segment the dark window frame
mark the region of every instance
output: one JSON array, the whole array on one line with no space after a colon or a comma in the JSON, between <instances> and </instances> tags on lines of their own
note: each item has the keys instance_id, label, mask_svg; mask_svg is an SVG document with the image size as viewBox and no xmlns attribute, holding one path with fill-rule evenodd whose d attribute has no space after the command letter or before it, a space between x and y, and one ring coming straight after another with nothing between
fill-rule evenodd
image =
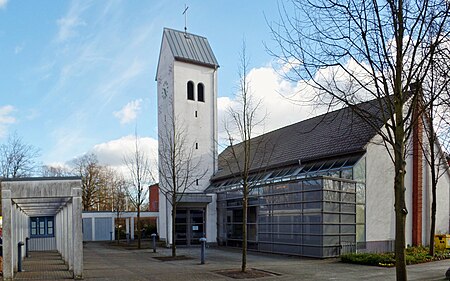
<instances>
[{"instance_id":1,"label":"dark window frame","mask_svg":"<svg viewBox=\"0 0 450 281\"><path fill-rule=\"evenodd\" d=\"M30 237L33 238L55 237L55 220L54 216L44 216L42 217L30 217ZM40 226L43 225L43 228ZM33 231L34 229L34 233L33 235Z\"/></svg>"},{"instance_id":2,"label":"dark window frame","mask_svg":"<svg viewBox=\"0 0 450 281\"><path fill-rule=\"evenodd\" d=\"M205 102L204 88L205 88L203 83L199 83L197 86L197 100L200 102Z\"/></svg>"},{"instance_id":3,"label":"dark window frame","mask_svg":"<svg viewBox=\"0 0 450 281\"><path fill-rule=\"evenodd\" d=\"M194 82L192 81L188 81L187 84L187 99L190 100L194 101L195 100L194 95Z\"/></svg>"}]
</instances>

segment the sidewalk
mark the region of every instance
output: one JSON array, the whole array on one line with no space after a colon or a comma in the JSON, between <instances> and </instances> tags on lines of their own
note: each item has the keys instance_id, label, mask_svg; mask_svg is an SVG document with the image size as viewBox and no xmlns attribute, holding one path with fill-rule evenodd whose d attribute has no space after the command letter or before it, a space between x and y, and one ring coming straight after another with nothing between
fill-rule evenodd
<instances>
[{"instance_id":1,"label":"sidewalk","mask_svg":"<svg viewBox=\"0 0 450 281\"><path fill-rule=\"evenodd\" d=\"M128 250L115 246L110 246L103 244L90 243L85 245L85 251L84 274L85 280L181 280L185 281L192 280L234 280L215 273L218 270L240 268L241 253L238 249L206 248L206 264L200 265L200 248L177 248L178 255L184 255L194 258L189 260L167 261L163 262L152 258L158 256L170 256L170 249L158 248L157 253L153 253L151 249L139 250ZM335 259L329 259L323 260L256 253L250 253L248 259L248 267L260 269L279 274L279 276L266 277L253 280L346 280L350 281L373 280L395 280L395 268L385 268L347 264L342 263ZM450 264L449 260L437 262L408 266L408 280L445 280L445 273Z\"/></svg>"},{"instance_id":2,"label":"sidewalk","mask_svg":"<svg viewBox=\"0 0 450 281\"><path fill-rule=\"evenodd\" d=\"M218 274L216 270L233 269L240 268L241 253L238 249L218 248L206 248L206 264L200 265L200 248L177 248L177 254L189 257L190 259L171 261L160 261L154 257L171 256L171 249L163 248L158 248L155 254L151 249L133 250L107 243L94 243L84 244L84 280L96 281L109 280L179 280L183 281L198 280L236 280ZM395 268L384 268L340 263L337 258L323 260L256 253L250 252L248 258L248 267L268 271L278 275L249 280L273 281L316 280L334 280L351 281L374 280L395 280ZM71 276L56 253L43 254L33 253L31 258L24 260L24 272L18 274L16 280L67 280ZM450 260L437 262L408 266L408 280L445 280L445 273L450 264Z\"/></svg>"}]
</instances>

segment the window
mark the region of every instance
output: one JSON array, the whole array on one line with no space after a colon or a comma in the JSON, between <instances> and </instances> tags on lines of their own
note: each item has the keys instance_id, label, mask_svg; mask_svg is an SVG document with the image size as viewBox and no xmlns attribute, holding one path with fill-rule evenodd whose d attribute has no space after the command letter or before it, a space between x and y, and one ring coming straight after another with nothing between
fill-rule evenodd
<instances>
[{"instance_id":1,"label":"window","mask_svg":"<svg viewBox=\"0 0 450 281\"><path fill-rule=\"evenodd\" d=\"M200 102L204 102L205 101L204 98L204 85L201 83L200 82L197 86L198 101Z\"/></svg>"},{"instance_id":2,"label":"window","mask_svg":"<svg viewBox=\"0 0 450 281\"><path fill-rule=\"evenodd\" d=\"M190 100L194 100L194 83L191 81L190 80L187 84L187 99Z\"/></svg>"},{"instance_id":3,"label":"window","mask_svg":"<svg viewBox=\"0 0 450 281\"><path fill-rule=\"evenodd\" d=\"M31 217L30 220L30 236L33 237L53 237L54 235L54 217Z\"/></svg>"}]
</instances>

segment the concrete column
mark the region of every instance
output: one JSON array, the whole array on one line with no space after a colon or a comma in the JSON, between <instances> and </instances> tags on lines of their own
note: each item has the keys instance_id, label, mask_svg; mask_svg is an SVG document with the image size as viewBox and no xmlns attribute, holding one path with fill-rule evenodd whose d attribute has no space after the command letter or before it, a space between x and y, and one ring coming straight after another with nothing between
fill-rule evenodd
<instances>
[{"instance_id":1,"label":"concrete column","mask_svg":"<svg viewBox=\"0 0 450 281\"><path fill-rule=\"evenodd\" d=\"M60 221L60 211L56 214L55 221L54 229L56 240L57 250L60 254L61 252L61 238Z\"/></svg>"},{"instance_id":2,"label":"concrete column","mask_svg":"<svg viewBox=\"0 0 450 281\"><path fill-rule=\"evenodd\" d=\"M111 231L112 233L111 240L115 240L115 218L113 215L111 218L112 223L112 227Z\"/></svg>"},{"instance_id":3,"label":"concrete column","mask_svg":"<svg viewBox=\"0 0 450 281\"><path fill-rule=\"evenodd\" d=\"M62 256L62 237L61 220L61 210L60 210L57 215L57 220L55 223L55 229L57 236L58 247L58 251Z\"/></svg>"},{"instance_id":4,"label":"concrete column","mask_svg":"<svg viewBox=\"0 0 450 281\"><path fill-rule=\"evenodd\" d=\"M71 219L69 222L69 214L67 204L64 208L64 212L65 216L64 218L65 224L64 222L65 236L65 240L64 238L65 244L65 261L67 265L69 262L69 226L68 226L71 221Z\"/></svg>"},{"instance_id":5,"label":"concrete column","mask_svg":"<svg viewBox=\"0 0 450 281\"><path fill-rule=\"evenodd\" d=\"M13 249L12 244L13 240L12 231L13 226L12 225L12 213L11 190L2 190L2 205L3 227L3 272L3 280L13 280Z\"/></svg>"},{"instance_id":6,"label":"concrete column","mask_svg":"<svg viewBox=\"0 0 450 281\"><path fill-rule=\"evenodd\" d=\"M69 244L68 242L69 249L68 247L68 252L69 270L72 271L73 271L73 258L74 254L73 247L73 216L72 203L68 203L67 205L68 215L68 237L67 237Z\"/></svg>"},{"instance_id":7,"label":"concrete column","mask_svg":"<svg viewBox=\"0 0 450 281\"><path fill-rule=\"evenodd\" d=\"M129 236L130 232L130 225L129 227L130 222L130 218L126 218L126 234L128 234Z\"/></svg>"},{"instance_id":8,"label":"concrete column","mask_svg":"<svg viewBox=\"0 0 450 281\"><path fill-rule=\"evenodd\" d=\"M95 221L95 217L92 217L91 221L92 237L92 241L96 241L95 232L95 228L96 224Z\"/></svg>"},{"instance_id":9,"label":"concrete column","mask_svg":"<svg viewBox=\"0 0 450 281\"><path fill-rule=\"evenodd\" d=\"M73 273L75 279L82 279L83 275L83 243L82 238L83 240L82 231L82 188L74 188L72 191L73 200L72 198L72 219L73 227L74 233L73 231L74 263Z\"/></svg>"},{"instance_id":10,"label":"concrete column","mask_svg":"<svg viewBox=\"0 0 450 281\"><path fill-rule=\"evenodd\" d=\"M12 215L13 213L12 219L13 219L11 223L13 227L13 244L12 246L14 254L13 257L13 268L14 272L17 272L18 268L18 258L17 247L19 239L18 234L18 225L17 206L18 205L14 204L12 210Z\"/></svg>"},{"instance_id":11,"label":"concrete column","mask_svg":"<svg viewBox=\"0 0 450 281\"><path fill-rule=\"evenodd\" d=\"M66 265L67 263L67 255L68 245L67 234L68 236L67 229L67 209L65 206L63 209L63 231L64 233L62 241L63 241L64 249L64 259Z\"/></svg>"},{"instance_id":12,"label":"concrete column","mask_svg":"<svg viewBox=\"0 0 450 281\"><path fill-rule=\"evenodd\" d=\"M26 241L25 242L26 235L25 219L25 215L21 209L19 209L20 223L20 242L21 240L24 244ZM23 246L22 254L22 258L25 258L25 254L26 254L25 250L25 246Z\"/></svg>"},{"instance_id":13,"label":"concrete column","mask_svg":"<svg viewBox=\"0 0 450 281\"><path fill-rule=\"evenodd\" d=\"M131 223L130 230L131 230L130 237L131 240L134 240L134 227L135 229L134 224L134 217L131 217L130 219Z\"/></svg>"},{"instance_id":14,"label":"concrete column","mask_svg":"<svg viewBox=\"0 0 450 281\"><path fill-rule=\"evenodd\" d=\"M66 254L65 250L66 238L66 234L64 224L65 226L65 211L63 207L61 210L61 221L60 228L62 233L61 234L61 244L62 242L61 249L61 254L64 261L65 261Z\"/></svg>"}]
</instances>

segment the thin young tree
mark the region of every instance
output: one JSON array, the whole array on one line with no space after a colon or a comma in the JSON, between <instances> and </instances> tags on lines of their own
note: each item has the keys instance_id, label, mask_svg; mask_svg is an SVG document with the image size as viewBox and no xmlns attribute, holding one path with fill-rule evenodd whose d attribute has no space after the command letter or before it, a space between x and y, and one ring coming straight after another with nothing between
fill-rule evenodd
<instances>
[{"instance_id":1,"label":"thin young tree","mask_svg":"<svg viewBox=\"0 0 450 281\"><path fill-rule=\"evenodd\" d=\"M185 193L195 191L196 183L206 175L207 171L202 169L201 162L201 157L194 155L195 150L194 143L190 143L187 137L187 128L180 118L170 116L165 123L165 129L159 137L159 170L160 192L166 197L166 202L170 204L172 208L171 213L171 222L172 256L176 257L176 234L175 229L177 208Z\"/></svg>"},{"instance_id":2,"label":"thin young tree","mask_svg":"<svg viewBox=\"0 0 450 281\"><path fill-rule=\"evenodd\" d=\"M116 237L118 245L120 242L120 229L117 222L121 219L122 214L125 210L126 204L126 182L123 177L123 176L116 172L117 171L112 171L111 176L109 179L109 183L111 192L112 210L116 215L117 237Z\"/></svg>"},{"instance_id":3,"label":"thin young tree","mask_svg":"<svg viewBox=\"0 0 450 281\"><path fill-rule=\"evenodd\" d=\"M407 280L405 249L405 224L408 211L405 200L405 180L407 144L416 120L412 113L418 102L418 92L409 90L414 83L422 84L425 78L429 74L431 63L435 59L436 47L445 44L448 39L450 3L444 0L406 1L375 1L291 0L292 8L280 7L280 22L272 25L271 30L277 46L272 52L276 57L289 66L286 76L296 81L303 80L316 94L316 100L324 101L329 105L344 105L354 109L356 114L376 130L381 137L393 162L395 176L394 180L395 238L396 276L397 280ZM380 114L374 114L369 111L362 111L355 105L370 98L378 100ZM431 27L436 31L430 33ZM380 122L385 125L380 127Z\"/></svg>"},{"instance_id":4,"label":"thin young tree","mask_svg":"<svg viewBox=\"0 0 450 281\"><path fill-rule=\"evenodd\" d=\"M132 204L136 209L137 213L136 224L137 222L138 240L138 249L141 249L141 239L142 235L140 215L143 205L147 199L149 185L155 182L151 169L152 165L148 155L141 145L137 134L136 132L133 151L123 157L123 161L129 172L128 176L129 180L129 188L127 189L128 197Z\"/></svg>"},{"instance_id":5,"label":"thin young tree","mask_svg":"<svg viewBox=\"0 0 450 281\"><path fill-rule=\"evenodd\" d=\"M249 64L249 60L247 55L245 41L243 43L238 73L239 77L239 85L237 93L235 97L236 105L228 108L228 119L225 125L225 131L227 135L227 142L228 146L222 154L221 159L226 165L230 173L240 180L242 192L242 248L241 271L246 273L247 267L248 229L248 209L249 197L254 184L250 181L251 173L255 169L263 167L268 161L273 150L269 142L265 141L263 137L255 138L257 129L263 124L266 116L261 114L261 109L262 100L256 98L252 91L248 76Z\"/></svg>"}]
</instances>

